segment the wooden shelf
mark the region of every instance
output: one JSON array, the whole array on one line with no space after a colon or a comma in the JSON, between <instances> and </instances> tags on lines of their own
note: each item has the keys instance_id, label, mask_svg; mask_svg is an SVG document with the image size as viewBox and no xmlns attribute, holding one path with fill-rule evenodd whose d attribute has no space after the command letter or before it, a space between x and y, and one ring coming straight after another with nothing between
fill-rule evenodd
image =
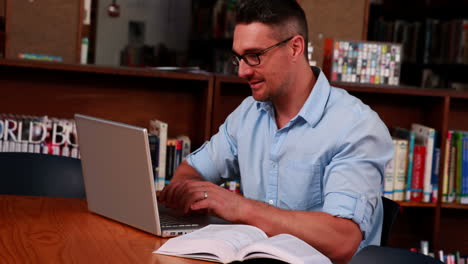
<instances>
[{"instance_id":1,"label":"wooden shelf","mask_svg":"<svg viewBox=\"0 0 468 264\"><path fill-rule=\"evenodd\" d=\"M412 86L383 86L364 84L345 83L339 82L331 82L333 86L345 89L349 91L360 92L373 93L392 94L409 95L431 97L445 97L447 96L457 98L468 98L468 92L452 90L447 88L448 89L426 89L418 87Z\"/></svg>"},{"instance_id":2,"label":"wooden shelf","mask_svg":"<svg viewBox=\"0 0 468 264\"><path fill-rule=\"evenodd\" d=\"M188 135L192 141L193 149L197 148L210 137L211 129L212 100L213 88L213 75L159 71L150 69L106 67L102 67L91 65L80 65L22 60L0 59L0 89L2 93L0 100L0 113L10 113L32 115L44 115L60 118L73 118L74 113L79 113L108 119L142 127L149 127L149 120L157 119L166 121L169 125L169 136Z\"/></svg>"},{"instance_id":3,"label":"wooden shelf","mask_svg":"<svg viewBox=\"0 0 468 264\"><path fill-rule=\"evenodd\" d=\"M399 205L403 207L423 207L434 208L436 207L436 203L430 203L414 202L398 201Z\"/></svg>"},{"instance_id":4,"label":"wooden shelf","mask_svg":"<svg viewBox=\"0 0 468 264\"><path fill-rule=\"evenodd\" d=\"M209 80L212 76L209 74L202 74L186 72L162 71L149 68L121 67L107 67L85 64L70 64L38 61L30 60L0 59L0 65L39 69L59 70L61 71L90 73L107 74L127 76L155 77L160 78L191 80Z\"/></svg>"},{"instance_id":5,"label":"wooden shelf","mask_svg":"<svg viewBox=\"0 0 468 264\"><path fill-rule=\"evenodd\" d=\"M441 207L443 208L458 209L464 210L468 210L468 204L451 203L442 203Z\"/></svg>"}]
</instances>

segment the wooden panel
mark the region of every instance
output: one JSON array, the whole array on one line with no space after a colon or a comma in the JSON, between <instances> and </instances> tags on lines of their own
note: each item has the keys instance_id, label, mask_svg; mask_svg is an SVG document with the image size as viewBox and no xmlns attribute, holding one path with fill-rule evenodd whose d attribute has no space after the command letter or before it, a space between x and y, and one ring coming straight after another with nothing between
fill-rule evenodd
<instances>
[{"instance_id":1,"label":"wooden panel","mask_svg":"<svg viewBox=\"0 0 468 264\"><path fill-rule=\"evenodd\" d=\"M350 93L356 96L378 113L380 117L390 129L397 126L405 128L410 128L412 123L419 123L433 127L437 130L440 131L442 127L442 120L434 117L436 115L443 111L444 97L429 97L407 95L385 94L350 91Z\"/></svg>"},{"instance_id":2,"label":"wooden panel","mask_svg":"<svg viewBox=\"0 0 468 264\"><path fill-rule=\"evenodd\" d=\"M5 15L5 5L6 1L4 0L0 0L0 17L4 17Z\"/></svg>"},{"instance_id":3,"label":"wooden panel","mask_svg":"<svg viewBox=\"0 0 468 264\"><path fill-rule=\"evenodd\" d=\"M443 209L441 214L440 243L440 248L444 250L444 252L448 253L452 253L456 251L460 251L461 255L468 255L468 236L466 235L468 231L468 210L458 209Z\"/></svg>"},{"instance_id":4,"label":"wooden panel","mask_svg":"<svg viewBox=\"0 0 468 264\"><path fill-rule=\"evenodd\" d=\"M19 53L28 53L62 57L63 62L72 63L78 62L78 57L79 44L78 35L81 29L81 12L82 0L8 0L6 28L7 35L6 50L6 58L18 58Z\"/></svg>"},{"instance_id":5,"label":"wooden panel","mask_svg":"<svg viewBox=\"0 0 468 264\"><path fill-rule=\"evenodd\" d=\"M451 100L450 111L450 116L448 125L448 129L461 130L468 130L468 101L467 99L459 98L452 98Z\"/></svg>"},{"instance_id":6,"label":"wooden panel","mask_svg":"<svg viewBox=\"0 0 468 264\"><path fill-rule=\"evenodd\" d=\"M158 119L166 121L169 125L169 136L176 136L182 134L188 135L193 141L194 147L201 145L205 139L206 119L208 81L185 80L104 74L12 67L0 67L0 84L2 95L0 99L0 113L7 113L37 115L48 115L54 117L72 118L74 113L79 113L91 115L140 126L147 127L150 119Z\"/></svg>"},{"instance_id":7,"label":"wooden panel","mask_svg":"<svg viewBox=\"0 0 468 264\"><path fill-rule=\"evenodd\" d=\"M214 90L215 92L214 96L213 111L211 126L212 134L214 134L218 131L219 127L224 121L229 114L239 106L242 101L247 97L251 95L251 90L247 83L241 79L236 77L223 77L218 75L216 78L215 86Z\"/></svg>"},{"instance_id":8,"label":"wooden panel","mask_svg":"<svg viewBox=\"0 0 468 264\"><path fill-rule=\"evenodd\" d=\"M301 1L300 3L304 10L308 21L309 39L314 47L312 59L317 61L317 66L322 66L323 56L323 43L325 38L331 38L347 40L365 40L367 32L368 0L315 0L313 1Z\"/></svg>"}]
</instances>

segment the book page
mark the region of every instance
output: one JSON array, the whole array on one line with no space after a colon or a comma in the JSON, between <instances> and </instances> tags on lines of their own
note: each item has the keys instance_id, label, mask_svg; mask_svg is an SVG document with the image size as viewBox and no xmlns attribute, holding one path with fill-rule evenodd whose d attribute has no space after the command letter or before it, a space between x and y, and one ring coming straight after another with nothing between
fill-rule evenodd
<instances>
[{"instance_id":1,"label":"book page","mask_svg":"<svg viewBox=\"0 0 468 264\"><path fill-rule=\"evenodd\" d=\"M170 239L154 253L179 256L181 257L196 258L221 262L226 263L234 261L237 252L246 246L256 241L262 240L267 238L266 234L256 227L245 225L210 225L201 229L182 236Z\"/></svg>"},{"instance_id":2,"label":"book page","mask_svg":"<svg viewBox=\"0 0 468 264\"><path fill-rule=\"evenodd\" d=\"M280 234L265 240L259 241L245 248L239 252L238 257L243 260L258 258L271 258L295 264L330 264L332 263L327 257L311 246L298 238L288 234Z\"/></svg>"}]
</instances>

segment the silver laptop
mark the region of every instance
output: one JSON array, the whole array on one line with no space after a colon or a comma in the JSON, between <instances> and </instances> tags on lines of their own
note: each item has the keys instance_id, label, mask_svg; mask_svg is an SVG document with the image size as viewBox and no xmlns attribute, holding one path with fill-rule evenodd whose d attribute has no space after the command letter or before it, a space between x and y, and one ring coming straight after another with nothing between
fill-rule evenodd
<instances>
[{"instance_id":1,"label":"silver laptop","mask_svg":"<svg viewBox=\"0 0 468 264\"><path fill-rule=\"evenodd\" d=\"M211 223L228 223L225 221L214 217L204 216L184 216L180 213L166 208L162 205L157 203L149 146L147 129L79 114L75 114L86 195L88 209L92 212L162 237L169 237L188 233Z\"/></svg>"}]
</instances>

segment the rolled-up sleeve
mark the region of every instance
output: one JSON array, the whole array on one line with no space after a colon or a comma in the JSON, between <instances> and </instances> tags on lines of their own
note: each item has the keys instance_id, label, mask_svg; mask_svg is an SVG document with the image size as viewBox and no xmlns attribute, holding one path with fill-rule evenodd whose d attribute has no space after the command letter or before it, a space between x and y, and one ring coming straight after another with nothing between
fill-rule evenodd
<instances>
[{"instance_id":1,"label":"rolled-up sleeve","mask_svg":"<svg viewBox=\"0 0 468 264\"><path fill-rule=\"evenodd\" d=\"M206 142L198 149L186 157L188 164L195 168L200 173L204 179L212 182L219 183L223 181L223 179L239 179L239 170L237 154L238 150L236 142L233 137L235 136L237 130L238 116L239 109L237 109L232 113L230 114L226 120L220 127L218 133L213 136L210 140Z\"/></svg>"},{"instance_id":2,"label":"rolled-up sleeve","mask_svg":"<svg viewBox=\"0 0 468 264\"><path fill-rule=\"evenodd\" d=\"M349 128L345 130L336 148L334 157L324 171L324 202L323 211L335 216L350 219L359 225L364 239L371 233L380 232L383 210L380 200L385 165L393 157L393 144L386 127L375 112L371 111L365 115L355 118Z\"/></svg>"}]
</instances>

